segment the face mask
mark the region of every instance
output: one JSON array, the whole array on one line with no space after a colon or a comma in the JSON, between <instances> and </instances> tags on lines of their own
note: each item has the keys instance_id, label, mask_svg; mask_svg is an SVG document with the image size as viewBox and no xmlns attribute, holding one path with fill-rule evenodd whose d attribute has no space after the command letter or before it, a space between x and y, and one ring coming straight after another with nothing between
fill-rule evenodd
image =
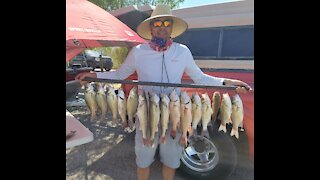
<instances>
[{"instance_id":1,"label":"face mask","mask_svg":"<svg viewBox=\"0 0 320 180\"><path fill-rule=\"evenodd\" d=\"M160 47L164 47L166 43L166 40L158 37L153 37L151 40L151 42Z\"/></svg>"},{"instance_id":2,"label":"face mask","mask_svg":"<svg viewBox=\"0 0 320 180\"><path fill-rule=\"evenodd\" d=\"M149 43L150 47L155 50L158 51L164 51L168 49L172 43L172 39L167 40L157 37L153 37Z\"/></svg>"}]
</instances>

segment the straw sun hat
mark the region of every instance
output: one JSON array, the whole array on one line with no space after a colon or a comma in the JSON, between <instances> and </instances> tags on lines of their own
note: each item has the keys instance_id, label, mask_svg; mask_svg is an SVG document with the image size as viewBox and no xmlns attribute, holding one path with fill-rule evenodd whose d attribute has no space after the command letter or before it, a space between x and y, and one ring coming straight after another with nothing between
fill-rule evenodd
<instances>
[{"instance_id":1,"label":"straw sun hat","mask_svg":"<svg viewBox=\"0 0 320 180\"><path fill-rule=\"evenodd\" d=\"M152 38L150 28L150 23L153 19L161 17L170 17L173 21L172 32L171 37L173 38L178 36L185 32L188 26L186 22L183 20L173 15L172 14L170 7L167 5L157 5L153 11L150 17L141 22L137 28L137 32L142 38L146 39L150 39Z\"/></svg>"}]
</instances>

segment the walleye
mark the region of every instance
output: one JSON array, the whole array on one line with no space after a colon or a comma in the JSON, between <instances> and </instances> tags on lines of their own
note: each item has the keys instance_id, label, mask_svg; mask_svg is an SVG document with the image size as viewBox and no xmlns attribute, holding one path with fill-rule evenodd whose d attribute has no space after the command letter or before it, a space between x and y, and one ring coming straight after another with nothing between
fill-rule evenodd
<instances>
[{"instance_id":1,"label":"walleye","mask_svg":"<svg viewBox=\"0 0 320 180\"><path fill-rule=\"evenodd\" d=\"M226 124L230 122L231 122L232 105L230 97L228 93L223 93L222 98L220 109L220 117L221 123L219 127L218 131L224 131L226 134Z\"/></svg>"},{"instance_id":2,"label":"walleye","mask_svg":"<svg viewBox=\"0 0 320 180\"><path fill-rule=\"evenodd\" d=\"M160 99L158 95L155 93L150 93L150 103L149 107L150 123L150 143L153 148L154 146L154 141L155 133L158 132L158 127L160 119L160 108L159 103Z\"/></svg>"},{"instance_id":3,"label":"walleye","mask_svg":"<svg viewBox=\"0 0 320 180\"><path fill-rule=\"evenodd\" d=\"M212 100L212 105L211 105L213 113L212 116L212 121L211 119L212 125L213 125L217 117L220 107L221 100L221 96L219 92L220 91L216 91L213 93Z\"/></svg>"},{"instance_id":4,"label":"walleye","mask_svg":"<svg viewBox=\"0 0 320 180\"><path fill-rule=\"evenodd\" d=\"M181 110L181 123L180 121L181 127L181 136L179 142L179 143L184 145L187 146L187 129L191 127L192 117L192 103L190 98L188 94L187 94L186 91L182 92L180 98L181 96L181 104L180 102Z\"/></svg>"},{"instance_id":5,"label":"walleye","mask_svg":"<svg viewBox=\"0 0 320 180\"><path fill-rule=\"evenodd\" d=\"M118 91L118 112L121 118L122 122L122 126L125 128L128 126L126 118L127 111L126 113L127 107L127 101L125 95L125 94L122 88L119 88Z\"/></svg>"},{"instance_id":6,"label":"walleye","mask_svg":"<svg viewBox=\"0 0 320 180\"><path fill-rule=\"evenodd\" d=\"M117 125L118 119L118 100L117 96L115 92L115 89L113 87L109 87L108 89L107 96L107 100L108 106L112 113L112 118L113 124L116 128Z\"/></svg>"},{"instance_id":7,"label":"walleye","mask_svg":"<svg viewBox=\"0 0 320 180\"><path fill-rule=\"evenodd\" d=\"M161 128L161 132L160 143L165 143L165 135L167 128L168 130L169 116L169 104L170 100L166 93L161 93L160 97L161 97L160 105L161 117L160 115Z\"/></svg>"},{"instance_id":8,"label":"walleye","mask_svg":"<svg viewBox=\"0 0 320 180\"><path fill-rule=\"evenodd\" d=\"M143 144L146 145L148 144L147 131L149 126L148 123L148 111L147 100L144 93L142 93L138 95L138 103L137 112L137 116L139 120L139 130L143 131L142 132Z\"/></svg>"},{"instance_id":9,"label":"walleye","mask_svg":"<svg viewBox=\"0 0 320 180\"><path fill-rule=\"evenodd\" d=\"M202 117L202 105L200 95L199 97L198 93L196 93L192 95L192 129L191 133L192 132L190 136L197 132L197 126L200 121Z\"/></svg>"},{"instance_id":10,"label":"walleye","mask_svg":"<svg viewBox=\"0 0 320 180\"><path fill-rule=\"evenodd\" d=\"M104 87L104 83L96 83L97 90L96 95L96 102L98 106L101 111L101 113L100 120L104 120L106 118L107 110L108 110L107 99Z\"/></svg>"},{"instance_id":11,"label":"walleye","mask_svg":"<svg viewBox=\"0 0 320 180\"><path fill-rule=\"evenodd\" d=\"M169 109L170 120L172 121L172 128L170 134L170 136L174 139L176 136L176 132L178 124L179 126L180 120L180 101L179 97L175 91L174 89L170 94L170 98Z\"/></svg>"},{"instance_id":12,"label":"walleye","mask_svg":"<svg viewBox=\"0 0 320 180\"><path fill-rule=\"evenodd\" d=\"M238 139L239 139L239 135L238 128L240 126L242 126L244 116L243 105L242 101L239 95L237 94L235 94L232 98L232 110L231 117L233 128L232 126L231 134L229 135L234 136Z\"/></svg>"},{"instance_id":13,"label":"walleye","mask_svg":"<svg viewBox=\"0 0 320 180\"><path fill-rule=\"evenodd\" d=\"M134 116L135 115L137 111L138 101L137 89L138 88L134 87L130 90L127 101L127 107L128 119L130 128L133 128L134 124L133 120Z\"/></svg>"},{"instance_id":14,"label":"walleye","mask_svg":"<svg viewBox=\"0 0 320 180\"><path fill-rule=\"evenodd\" d=\"M91 114L91 119L90 119L91 121L95 119L96 119L96 112L98 107L96 102L96 98L95 100L96 93L93 85L94 83L93 82L85 84L86 88L84 95L85 93L85 101L89 110Z\"/></svg>"},{"instance_id":15,"label":"walleye","mask_svg":"<svg viewBox=\"0 0 320 180\"><path fill-rule=\"evenodd\" d=\"M209 134L207 128L208 123L210 122L211 118L213 112L211 106L211 101L207 93L203 94L202 94L201 100L202 98L202 130L201 135L203 136L207 136L209 139Z\"/></svg>"}]
</instances>

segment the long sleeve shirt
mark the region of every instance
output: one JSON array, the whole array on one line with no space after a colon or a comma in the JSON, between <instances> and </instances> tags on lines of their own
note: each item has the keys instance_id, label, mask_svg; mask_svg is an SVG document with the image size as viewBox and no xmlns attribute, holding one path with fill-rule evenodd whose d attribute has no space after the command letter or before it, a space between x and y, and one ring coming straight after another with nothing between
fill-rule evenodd
<instances>
[{"instance_id":1,"label":"long sleeve shirt","mask_svg":"<svg viewBox=\"0 0 320 180\"><path fill-rule=\"evenodd\" d=\"M116 79L125 79L136 71L138 77L138 81L160 82L171 83L180 83L184 72L196 83L206 85L222 85L224 78L213 77L202 72L200 68L196 65L192 55L190 51L187 46L174 42L170 47L170 48L163 52L159 52L154 50L150 48L148 44L141 44L136 46L132 48L123 64L115 71L107 72L97 72L97 78ZM168 94L172 91L172 87L147 86L143 86L144 91L153 91L157 93L164 92Z\"/></svg>"}]
</instances>

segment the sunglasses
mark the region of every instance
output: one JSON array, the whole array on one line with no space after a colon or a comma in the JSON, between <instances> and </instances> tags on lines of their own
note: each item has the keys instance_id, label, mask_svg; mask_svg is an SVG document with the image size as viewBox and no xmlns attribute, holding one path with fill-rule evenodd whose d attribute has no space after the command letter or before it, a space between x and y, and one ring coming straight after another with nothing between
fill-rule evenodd
<instances>
[{"instance_id":1,"label":"sunglasses","mask_svg":"<svg viewBox=\"0 0 320 180\"><path fill-rule=\"evenodd\" d=\"M171 20L165 20L163 21L159 20L155 20L157 21L152 21L150 24L154 27L162 27L162 26L166 27L170 27L172 25L173 21Z\"/></svg>"}]
</instances>

